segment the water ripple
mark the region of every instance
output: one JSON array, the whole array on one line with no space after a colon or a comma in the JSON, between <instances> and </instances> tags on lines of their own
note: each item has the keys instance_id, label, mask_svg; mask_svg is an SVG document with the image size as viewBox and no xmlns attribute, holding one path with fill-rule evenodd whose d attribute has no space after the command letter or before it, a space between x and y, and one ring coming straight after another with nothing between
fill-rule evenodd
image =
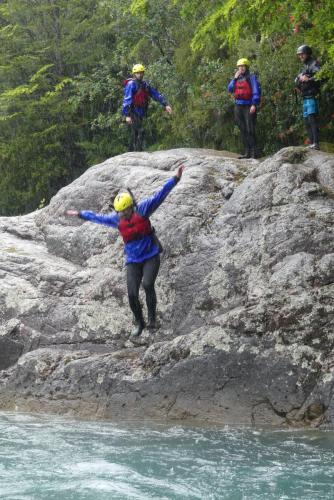
<instances>
[{"instance_id":1,"label":"water ripple","mask_svg":"<svg viewBox=\"0 0 334 500\"><path fill-rule=\"evenodd\" d=\"M334 432L263 431L245 428L201 429L178 426L146 425L117 425L109 423L68 421L57 417L1 413L0 418L0 498L8 500L111 500L139 499L176 500L263 500L271 499L288 500L296 499L309 500L334 498L333 482L334 472Z\"/></svg>"}]
</instances>

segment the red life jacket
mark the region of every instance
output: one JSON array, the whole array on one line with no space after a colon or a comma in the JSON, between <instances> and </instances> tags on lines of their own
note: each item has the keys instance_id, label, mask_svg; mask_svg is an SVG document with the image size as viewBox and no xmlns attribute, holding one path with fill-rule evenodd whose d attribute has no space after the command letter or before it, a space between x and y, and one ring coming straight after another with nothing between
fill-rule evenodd
<instances>
[{"instance_id":1,"label":"red life jacket","mask_svg":"<svg viewBox=\"0 0 334 500\"><path fill-rule=\"evenodd\" d=\"M124 243L127 243L141 238L152 233L152 228L149 219L140 215L136 212L133 213L129 219L121 219L119 223L118 228L123 239Z\"/></svg>"},{"instance_id":2,"label":"red life jacket","mask_svg":"<svg viewBox=\"0 0 334 500\"><path fill-rule=\"evenodd\" d=\"M148 87L140 82L139 82L132 78L130 78L124 81L124 83L125 87L130 81L135 81L138 87L132 99L132 105L135 107L147 107L149 100L150 96Z\"/></svg>"},{"instance_id":3,"label":"red life jacket","mask_svg":"<svg viewBox=\"0 0 334 500\"><path fill-rule=\"evenodd\" d=\"M251 100L253 94L251 85L248 79L244 78L246 79L239 80L239 79L235 82L234 91L234 95L235 99L247 100Z\"/></svg>"}]
</instances>

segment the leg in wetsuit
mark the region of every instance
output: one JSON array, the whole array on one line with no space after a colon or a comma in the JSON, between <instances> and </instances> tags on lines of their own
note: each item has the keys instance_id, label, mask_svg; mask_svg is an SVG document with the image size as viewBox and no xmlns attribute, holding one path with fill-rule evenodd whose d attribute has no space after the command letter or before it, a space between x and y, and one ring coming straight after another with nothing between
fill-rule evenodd
<instances>
[{"instance_id":1,"label":"leg in wetsuit","mask_svg":"<svg viewBox=\"0 0 334 500\"><path fill-rule=\"evenodd\" d=\"M308 137L311 145L313 147L316 149L319 149L319 130L318 117L319 111L318 102L316 98L304 98L303 105L303 115Z\"/></svg>"},{"instance_id":2,"label":"leg in wetsuit","mask_svg":"<svg viewBox=\"0 0 334 500\"><path fill-rule=\"evenodd\" d=\"M131 140L131 145L130 147L131 151L139 151L137 152L143 151L144 133L144 131L143 118L134 113L130 115L132 119L131 132L132 133Z\"/></svg>"},{"instance_id":3,"label":"leg in wetsuit","mask_svg":"<svg viewBox=\"0 0 334 500\"><path fill-rule=\"evenodd\" d=\"M255 133L256 117L256 113L250 113L250 105L235 105L235 120L240 130L241 136L245 151L245 158L255 158Z\"/></svg>"},{"instance_id":4,"label":"leg in wetsuit","mask_svg":"<svg viewBox=\"0 0 334 500\"><path fill-rule=\"evenodd\" d=\"M308 137L311 145L312 145L316 148L319 148L319 132L318 119L317 115L313 114L307 116L304 120L307 132Z\"/></svg>"},{"instance_id":5,"label":"leg in wetsuit","mask_svg":"<svg viewBox=\"0 0 334 500\"><path fill-rule=\"evenodd\" d=\"M145 325L141 305L139 299L139 289L142 281L146 296L146 301L148 312L149 324L153 329L156 319L156 306L157 302L154 284L160 267L160 258L159 254L149 259L148 259L141 263L133 263L127 264L127 284L129 304L139 328L141 326L140 334Z\"/></svg>"}]
</instances>

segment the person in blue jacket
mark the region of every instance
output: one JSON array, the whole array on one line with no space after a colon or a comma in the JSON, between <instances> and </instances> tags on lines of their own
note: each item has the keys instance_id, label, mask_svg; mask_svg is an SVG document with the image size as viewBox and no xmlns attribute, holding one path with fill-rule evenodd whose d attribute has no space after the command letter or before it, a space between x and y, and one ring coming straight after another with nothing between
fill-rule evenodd
<instances>
[{"instance_id":1,"label":"person in blue jacket","mask_svg":"<svg viewBox=\"0 0 334 500\"><path fill-rule=\"evenodd\" d=\"M260 103L261 95L261 87L255 74L249 71L250 62L247 58L242 58L237 61L237 70L233 78L228 85L228 91L234 96L235 102L235 120L241 132L241 136L245 151L239 158L241 159L248 158L256 158L256 140L255 129L256 125L257 109Z\"/></svg>"},{"instance_id":2,"label":"person in blue jacket","mask_svg":"<svg viewBox=\"0 0 334 500\"><path fill-rule=\"evenodd\" d=\"M160 103L165 108L166 112L170 114L172 113L172 109L168 104L164 96L162 95L146 81L144 81L144 77L145 67L141 64L135 64L132 70L133 78L128 79L125 83L124 96L122 110L122 114L132 130L132 138L130 150L135 151L142 151L143 149L144 130L143 121L147 112L150 99L151 98Z\"/></svg>"},{"instance_id":3,"label":"person in blue jacket","mask_svg":"<svg viewBox=\"0 0 334 500\"><path fill-rule=\"evenodd\" d=\"M127 285L129 305L134 315L136 326L131 337L136 337L141 334L145 326L142 309L139 299L139 289L142 282L145 291L148 314L148 329L156 329L156 311L157 299L154 285L159 270L161 246L151 225L149 218L165 199L182 177L184 166L180 165L177 170L176 175L167 181L161 189L149 198L143 200L136 204L130 192L122 192L117 195L114 201L114 207L115 211L110 214L97 214L91 211L84 211L68 210L64 213L69 216L77 216L82 219L118 229L124 241L125 262L127 271Z\"/></svg>"}]
</instances>

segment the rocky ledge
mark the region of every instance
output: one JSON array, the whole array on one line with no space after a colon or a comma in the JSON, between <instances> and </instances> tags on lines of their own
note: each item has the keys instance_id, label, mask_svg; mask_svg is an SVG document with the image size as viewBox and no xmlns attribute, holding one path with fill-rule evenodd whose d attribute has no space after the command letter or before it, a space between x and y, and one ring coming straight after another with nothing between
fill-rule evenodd
<instances>
[{"instance_id":1,"label":"rocky ledge","mask_svg":"<svg viewBox=\"0 0 334 500\"><path fill-rule=\"evenodd\" d=\"M334 360L333 349L334 275L333 230L334 208L334 155L298 148L286 148L262 162L238 160L225 153L207 150L183 149L151 153L130 153L110 159L89 169L77 180L60 191L46 208L25 216L0 219L0 315L0 409L51 412L97 418L120 419L182 419L233 424L334 426ZM108 213L115 193L122 187L130 186L138 199L150 195L169 178L181 162L186 166L183 178L151 219L165 248L157 285L160 328L155 334L144 333L136 345L130 342L131 320L125 286L122 243L117 232L102 226L63 216L65 209L87 209Z\"/></svg>"}]
</instances>

